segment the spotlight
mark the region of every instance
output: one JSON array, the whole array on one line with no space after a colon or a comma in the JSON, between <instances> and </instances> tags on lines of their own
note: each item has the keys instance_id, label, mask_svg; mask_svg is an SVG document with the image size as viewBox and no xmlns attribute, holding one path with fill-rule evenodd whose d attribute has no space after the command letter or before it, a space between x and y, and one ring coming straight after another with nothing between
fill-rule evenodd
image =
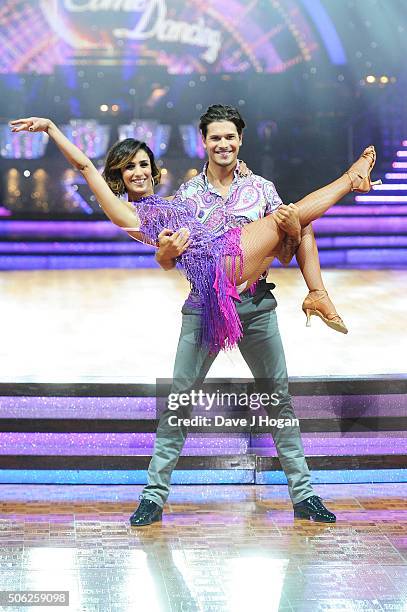
<instances>
[{"instance_id":1,"label":"spotlight","mask_svg":"<svg viewBox=\"0 0 407 612\"><path fill-rule=\"evenodd\" d=\"M31 173L29 170L25 170L23 174L25 175L23 176L27 178L30 177Z\"/></svg>"},{"instance_id":2,"label":"spotlight","mask_svg":"<svg viewBox=\"0 0 407 612\"><path fill-rule=\"evenodd\" d=\"M119 110L119 105L115 104L111 107L112 112L118 112Z\"/></svg>"},{"instance_id":3,"label":"spotlight","mask_svg":"<svg viewBox=\"0 0 407 612\"><path fill-rule=\"evenodd\" d=\"M190 168L186 173L184 178L186 179L184 180L189 180L196 176L198 173L199 172L195 169L197 168Z\"/></svg>"},{"instance_id":4,"label":"spotlight","mask_svg":"<svg viewBox=\"0 0 407 612\"><path fill-rule=\"evenodd\" d=\"M162 168L161 170L161 174L163 175L167 175L168 172L166 168Z\"/></svg>"},{"instance_id":5,"label":"spotlight","mask_svg":"<svg viewBox=\"0 0 407 612\"><path fill-rule=\"evenodd\" d=\"M380 82L383 84L387 84L389 82L389 78L385 75L384 75L380 77Z\"/></svg>"},{"instance_id":6,"label":"spotlight","mask_svg":"<svg viewBox=\"0 0 407 612\"><path fill-rule=\"evenodd\" d=\"M109 108L108 105L104 104L103 103L100 107L100 111L103 112L107 112Z\"/></svg>"},{"instance_id":7,"label":"spotlight","mask_svg":"<svg viewBox=\"0 0 407 612\"><path fill-rule=\"evenodd\" d=\"M366 76L366 82L370 84L375 83L376 81L376 77L373 75L370 75Z\"/></svg>"}]
</instances>

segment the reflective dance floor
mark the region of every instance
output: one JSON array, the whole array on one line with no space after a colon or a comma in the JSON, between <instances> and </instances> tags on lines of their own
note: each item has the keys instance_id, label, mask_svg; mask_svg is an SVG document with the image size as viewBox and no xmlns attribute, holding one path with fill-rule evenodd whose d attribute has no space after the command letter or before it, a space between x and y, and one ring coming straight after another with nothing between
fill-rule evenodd
<instances>
[{"instance_id":1,"label":"reflective dance floor","mask_svg":"<svg viewBox=\"0 0 407 612\"><path fill-rule=\"evenodd\" d=\"M70 593L70 610L79 612L182 611L320 611L407 611L407 483L371 485L319 485L316 490L339 518L335 525L317 524L302 520L293 521L291 505L284 486L174 486L163 522L142 529L129 527L128 517L136 505L141 487L105 486L34 486L0 485L1 505L0 534L0 582L2 590L62 590Z\"/></svg>"},{"instance_id":2,"label":"reflective dance floor","mask_svg":"<svg viewBox=\"0 0 407 612\"><path fill-rule=\"evenodd\" d=\"M0 346L0 381L40 382L65 381L71 383L87 380L108 381L153 381L157 378L171 376L181 321L180 309L187 292L187 284L179 272L166 272L158 269L36 271L0 272L2 335ZM331 330L313 316L311 328L306 328L301 305L307 291L298 269L273 269L268 277L277 284L278 316L290 376L316 376L394 374L404 372L407 352L406 315L406 300L407 270L325 270L324 277L327 288L350 332L346 336ZM213 377L250 376L250 371L237 351L220 354L208 374Z\"/></svg>"},{"instance_id":3,"label":"reflective dance floor","mask_svg":"<svg viewBox=\"0 0 407 612\"><path fill-rule=\"evenodd\" d=\"M47 485L0 484L0 591L69 590L70 607L48 607L83 612L296 611L300 612L387 611L407 612L407 483L374 484L318 484L315 488L330 510L337 514L337 524L325 525L294 519L286 485L174 485L161 523L144 528L131 528L128 519L138 503L141 485ZM0 272L2 330L0 348L0 383L154 382L157 377L170 377L180 328L180 308L188 287L178 272L165 273L160 270L115 270ZM324 271L325 283L351 333L346 336L333 332L316 318L308 330L300 305L307 292L298 270L274 270L269 277L277 283L278 314L290 377L364 377L404 373L407 348L405 329L405 291L407 271ZM249 372L238 351L220 355L209 374L214 377L249 377ZM378 433L376 442L389 442L392 431ZM49 416L49 397L40 409ZM40 608L0 606L0 610ZM405 453L405 449L392 447L389 452ZM3 425L3 440L9 434ZM14 416L4 411L3 419Z\"/></svg>"}]
</instances>

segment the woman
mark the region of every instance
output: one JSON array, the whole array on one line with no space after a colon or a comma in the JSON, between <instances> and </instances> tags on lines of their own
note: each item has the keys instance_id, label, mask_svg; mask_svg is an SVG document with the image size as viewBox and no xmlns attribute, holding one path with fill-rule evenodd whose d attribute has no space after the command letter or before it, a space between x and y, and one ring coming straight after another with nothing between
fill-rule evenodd
<instances>
[{"instance_id":1,"label":"woman","mask_svg":"<svg viewBox=\"0 0 407 612\"><path fill-rule=\"evenodd\" d=\"M129 139L114 145L109 152L102 177L90 160L64 136L52 121L42 118L31 117L11 121L12 131L47 132L65 156L82 174L105 212L112 222L124 229L134 238L156 245L159 234L167 227L174 232L182 232L182 227L190 231L190 239L178 261L195 292L201 294L203 305L200 341L214 351L235 347L241 336L241 324L236 309L234 300L239 299L236 287L243 284L251 288L265 267L265 263L279 248L285 235L279 226L278 219L275 213L241 227L231 229L216 238L205 226L198 221L185 203L174 200L170 202L154 195L154 186L159 182L160 174L151 151L146 144ZM370 174L375 162L376 155L373 147L368 147L346 173L349 180L349 190L367 192L371 188ZM327 202L327 185L322 200L316 191L296 203L301 227L306 227L338 201L337 195ZM117 155L117 147L128 150L128 155ZM129 201L125 202L116 196L127 192ZM307 319L311 315L307 309Z\"/></svg>"}]
</instances>

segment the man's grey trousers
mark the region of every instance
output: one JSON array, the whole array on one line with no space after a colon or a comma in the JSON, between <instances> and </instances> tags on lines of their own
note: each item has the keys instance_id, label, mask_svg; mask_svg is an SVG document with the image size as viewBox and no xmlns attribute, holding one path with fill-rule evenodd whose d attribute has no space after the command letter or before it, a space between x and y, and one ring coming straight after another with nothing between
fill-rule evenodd
<instances>
[{"instance_id":1,"label":"man's grey trousers","mask_svg":"<svg viewBox=\"0 0 407 612\"><path fill-rule=\"evenodd\" d=\"M272 419L295 419L288 389L288 381L285 358L275 311L276 302L269 290L264 291L265 281L260 281L254 297L247 291L241 294L241 302L236 304L243 328L243 337L239 344L240 351L250 369L255 380L263 380L273 381L273 391L279 394L279 405L268 407L267 412ZM157 431L153 455L148 469L148 483L143 490L142 497L154 501L162 508L169 494L171 474L176 465L187 436L187 427L169 425L168 418L174 415L174 411L167 408L161 414ZM184 305L181 332L176 357L171 392L176 393L187 391L203 382L216 356L200 346L197 340L200 324L199 310ZM287 478L290 497L294 504L304 500L314 494L310 481L310 474L304 454L299 426L294 426L278 428L270 426L270 431L274 441L281 464ZM262 291L264 297L258 302L258 291ZM183 412L183 417L189 416L191 411Z\"/></svg>"}]
</instances>

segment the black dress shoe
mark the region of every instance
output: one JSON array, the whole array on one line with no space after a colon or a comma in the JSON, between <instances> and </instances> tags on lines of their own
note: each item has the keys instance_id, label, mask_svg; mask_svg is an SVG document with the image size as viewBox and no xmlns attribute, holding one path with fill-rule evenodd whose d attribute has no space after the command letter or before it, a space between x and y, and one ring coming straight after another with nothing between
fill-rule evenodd
<instances>
[{"instance_id":1,"label":"black dress shoe","mask_svg":"<svg viewBox=\"0 0 407 612\"><path fill-rule=\"evenodd\" d=\"M131 515L130 520L130 524L133 526L145 526L162 520L162 508L152 500L142 499L138 507L135 512Z\"/></svg>"},{"instance_id":2,"label":"black dress shoe","mask_svg":"<svg viewBox=\"0 0 407 612\"><path fill-rule=\"evenodd\" d=\"M319 497L314 495L301 502L294 505L294 518L307 519L311 519L318 522L332 523L336 522L336 516L326 508Z\"/></svg>"}]
</instances>

